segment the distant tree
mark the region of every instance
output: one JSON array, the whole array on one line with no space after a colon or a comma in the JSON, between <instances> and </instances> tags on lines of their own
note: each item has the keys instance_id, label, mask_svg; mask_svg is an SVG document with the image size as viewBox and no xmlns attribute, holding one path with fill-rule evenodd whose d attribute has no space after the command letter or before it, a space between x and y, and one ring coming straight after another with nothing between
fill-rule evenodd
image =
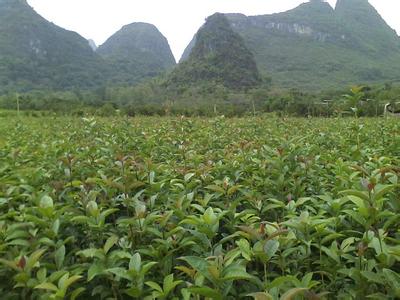
<instances>
[{"instance_id":1,"label":"distant tree","mask_svg":"<svg viewBox=\"0 0 400 300\"><path fill-rule=\"evenodd\" d=\"M344 100L345 99L347 107L354 113L355 117L358 117L360 109L361 101L364 99L365 95L363 91L364 87L362 86L355 86L350 89L350 93L348 94L343 95Z\"/></svg>"}]
</instances>

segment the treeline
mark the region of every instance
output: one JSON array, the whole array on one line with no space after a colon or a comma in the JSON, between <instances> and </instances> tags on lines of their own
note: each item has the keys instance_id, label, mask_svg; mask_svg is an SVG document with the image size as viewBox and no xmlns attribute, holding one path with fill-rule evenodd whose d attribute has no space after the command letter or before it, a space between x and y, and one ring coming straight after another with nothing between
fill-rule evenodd
<instances>
[{"instance_id":1,"label":"treeline","mask_svg":"<svg viewBox=\"0 0 400 300\"><path fill-rule=\"evenodd\" d=\"M303 92L295 89L286 91L273 89L266 84L258 88L245 90L240 92L231 90L221 85L204 83L196 86L175 88L165 85L165 81L157 79L131 87L104 87L91 91L72 90L67 92L37 91L21 94L11 93L0 97L0 108L10 110L31 111L31 112L46 111L58 114L83 115L87 114L104 116L123 115L133 116L140 115L159 115L214 116L212 115L240 116L258 114L268 112L275 112L280 115L305 117L310 116L334 116L341 115L378 116L383 114L385 104L400 101L400 85L396 84L357 87L333 91L313 92Z\"/></svg>"}]
</instances>

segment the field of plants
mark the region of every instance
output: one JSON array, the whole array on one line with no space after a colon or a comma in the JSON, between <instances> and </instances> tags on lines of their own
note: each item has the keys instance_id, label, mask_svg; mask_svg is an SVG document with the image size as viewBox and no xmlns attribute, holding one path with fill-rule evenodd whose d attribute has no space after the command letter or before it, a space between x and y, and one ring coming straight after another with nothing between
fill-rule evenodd
<instances>
[{"instance_id":1,"label":"field of plants","mask_svg":"<svg viewBox=\"0 0 400 300\"><path fill-rule=\"evenodd\" d=\"M221 117L208 119L166 118L123 118L97 119L57 117L33 118L0 118L0 299L259 299L400 299L400 193L398 177L400 173L400 119L287 119L264 116L253 118L228 119Z\"/></svg>"}]
</instances>

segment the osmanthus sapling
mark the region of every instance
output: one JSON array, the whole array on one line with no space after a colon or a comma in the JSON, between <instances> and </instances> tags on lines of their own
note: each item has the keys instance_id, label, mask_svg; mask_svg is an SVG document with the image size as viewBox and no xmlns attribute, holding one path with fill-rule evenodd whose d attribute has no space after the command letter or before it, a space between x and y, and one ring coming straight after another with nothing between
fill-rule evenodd
<instances>
[{"instance_id":1,"label":"osmanthus sapling","mask_svg":"<svg viewBox=\"0 0 400 300\"><path fill-rule=\"evenodd\" d=\"M399 297L400 250L398 229L400 224L399 183L399 121L392 119L337 118L333 119L299 119L258 116L249 118L84 118L21 118L18 124L8 118L0 118L0 293L2 299L245 299L395 299Z\"/></svg>"}]
</instances>

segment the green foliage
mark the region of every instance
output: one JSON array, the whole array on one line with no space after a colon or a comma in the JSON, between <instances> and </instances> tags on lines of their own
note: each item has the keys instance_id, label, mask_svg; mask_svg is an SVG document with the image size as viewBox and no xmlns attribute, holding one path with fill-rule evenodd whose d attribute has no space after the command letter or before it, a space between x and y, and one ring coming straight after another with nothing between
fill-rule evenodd
<instances>
[{"instance_id":1,"label":"green foliage","mask_svg":"<svg viewBox=\"0 0 400 300\"><path fill-rule=\"evenodd\" d=\"M55 89L59 90L75 88L92 88L104 82L104 70L101 58L92 51L86 40L77 34L61 28L49 22L40 16L29 6L25 0L1 0L0 6L0 93L20 91L22 92L41 89Z\"/></svg>"},{"instance_id":2,"label":"green foliage","mask_svg":"<svg viewBox=\"0 0 400 300\"><path fill-rule=\"evenodd\" d=\"M399 159L400 155L399 122L395 119L373 118L298 119L263 116L247 118L117 118L25 117L5 116L0 119L0 294L2 299L278 299L393 299L399 298L400 267L400 250Z\"/></svg>"},{"instance_id":3,"label":"green foliage","mask_svg":"<svg viewBox=\"0 0 400 300\"><path fill-rule=\"evenodd\" d=\"M91 92L75 90L70 92L36 91L29 93L19 94L11 93L0 97L0 108L8 110L4 114L16 113L18 103L22 114L36 116L60 114L81 116L88 115L110 116L121 115L135 116L144 115L154 115L165 116L174 115L197 116L214 116L223 114L228 117L251 115L256 115L267 112L274 112L282 116L351 116L355 114L353 108L357 108L357 116L382 116L385 104L398 102L400 89L398 84L390 84L371 86L355 87L348 89L336 90L308 93L293 89L288 91L284 90L277 90L267 85L245 91L233 91L223 86L209 83L195 86L190 88L177 90L165 89L162 79L155 79L130 87L103 87ZM356 105L349 100L354 96L353 89L360 89Z\"/></svg>"},{"instance_id":4,"label":"green foliage","mask_svg":"<svg viewBox=\"0 0 400 300\"><path fill-rule=\"evenodd\" d=\"M217 13L207 18L205 25L197 32L195 44L188 59L180 64L168 77L166 84L169 88L185 88L195 85L205 83L212 83L220 85L230 89L237 90L248 89L261 84L261 77L258 71L253 55L246 47L243 40L238 34L234 32L224 15Z\"/></svg>"},{"instance_id":5,"label":"green foliage","mask_svg":"<svg viewBox=\"0 0 400 300\"><path fill-rule=\"evenodd\" d=\"M78 89L85 90L93 90L106 84L119 86L129 84L135 84L147 78L156 76L173 67L175 62L167 41L153 25L145 24L134 24L126 27L114 35L95 52L90 47L88 41L76 33L63 29L44 19L33 10L25 0L0 0L0 94L17 91L22 92L41 90L54 90L61 91Z\"/></svg>"},{"instance_id":6,"label":"green foliage","mask_svg":"<svg viewBox=\"0 0 400 300\"><path fill-rule=\"evenodd\" d=\"M108 83L117 85L137 83L147 78L156 76L174 67L176 63L167 40L158 30L154 25L143 23L135 23L125 26L112 36L102 45L96 50L111 67Z\"/></svg>"},{"instance_id":7,"label":"green foliage","mask_svg":"<svg viewBox=\"0 0 400 300\"><path fill-rule=\"evenodd\" d=\"M345 87L349 85L376 83L398 79L400 72L398 61L400 60L400 39L394 30L390 28L367 0L340 0L334 10L326 1L313 1L302 4L294 9L281 13L248 17L241 14L226 14L233 30L239 34L243 39L247 48L252 52L260 72L271 77L275 86L283 88L297 88L303 91ZM184 52L182 62L188 58L196 42L196 36Z\"/></svg>"}]
</instances>

